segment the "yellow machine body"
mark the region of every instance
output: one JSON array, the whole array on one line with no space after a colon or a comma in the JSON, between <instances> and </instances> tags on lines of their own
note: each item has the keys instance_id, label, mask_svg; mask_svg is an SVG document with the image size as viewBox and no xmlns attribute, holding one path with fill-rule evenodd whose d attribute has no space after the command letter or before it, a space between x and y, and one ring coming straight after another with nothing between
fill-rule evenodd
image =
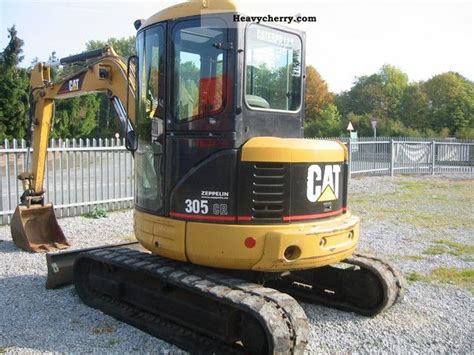
<instances>
[{"instance_id":1,"label":"yellow machine body","mask_svg":"<svg viewBox=\"0 0 474 355\"><path fill-rule=\"evenodd\" d=\"M338 216L307 222L295 222L284 224L247 225L243 224L222 224L175 220L158 216L135 210L134 219L135 235L144 247L156 254L175 259L213 267L275 272L319 267L336 263L350 256L356 248L359 237L359 218L346 212ZM242 148L241 160L255 162L306 163L342 162L347 161L347 150L341 142L298 139L284 139L272 137L257 137L248 141Z\"/></svg>"},{"instance_id":2,"label":"yellow machine body","mask_svg":"<svg viewBox=\"0 0 474 355\"><path fill-rule=\"evenodd\" d=\"M136 237L145 248L159 255L206 266L234 269L247 269L272 272L314 268L336 263L350 256L354 251L357 245L359 237L359 218L348 213L327 220L315 222L295 223L283 225L246 225L201 223L175 220L152 215L135 210L134 219Z\"/></svg>"}]
</instances>

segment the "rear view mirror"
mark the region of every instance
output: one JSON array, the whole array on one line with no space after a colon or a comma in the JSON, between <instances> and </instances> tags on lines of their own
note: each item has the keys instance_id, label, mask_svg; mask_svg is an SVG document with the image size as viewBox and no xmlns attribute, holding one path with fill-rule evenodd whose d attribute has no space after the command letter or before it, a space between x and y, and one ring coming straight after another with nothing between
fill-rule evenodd
<instances>
[{"instance_id":1,"label":"rear view mirror","mask_svg":"<svg viewBox=\"0 0 474 355\"><path fill-rule=\"evenodd\" d=\"M125 141L126 149L132 152L134 152L137 150L138 146L138 138L136 132L133 130L126 132Z\"/></svg>"}]
</instances>

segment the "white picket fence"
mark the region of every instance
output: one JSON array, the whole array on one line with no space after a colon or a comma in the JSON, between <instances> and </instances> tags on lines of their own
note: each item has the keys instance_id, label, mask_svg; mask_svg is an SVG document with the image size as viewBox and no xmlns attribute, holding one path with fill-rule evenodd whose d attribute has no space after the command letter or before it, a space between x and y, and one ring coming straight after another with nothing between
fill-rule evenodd
<instances>
[{"instance_id":1,"label":"white picket fence","mask_svg":"<svg viewBox=\"0 0 474 355\"><path fill-rule=\"evenodd\" d=\"M99 206L111 210L129 208L133 205L134 186L133 159L130 153L125 149L123 140L115 139L52 139L48 149L44 183L45 191L45 201L53 202L57 217L81 215L89 211L93 206ZM5 141L0 151L0 224L8 224L22 194L21 182L17 179L18 174L26 170L27 150L25 141Z\"/></svg>"},{"instance_id":2,"label":"white picket fence","mask_svg":"<svg viewBox=\"0 0 474 355\"><path fill-rule=\"evenodd\" d=\"M44 186L46 191L45 200L53 202L58 217L82 215L95 206L99 206L111 210L129 208L133 206L134 186L134 172L132 155L124 148L124 140L114 139L74 139L56 140L52 139L48 150ZM361 175L426 174L449 172L474 173L474 141L449 140L437 141L425 139L393 138L381 138L375 140L371 138L361 138L356 141L345 138L340 138L350 149L350 176ZM21 182L17 178L18 174L26 170L26 157L27 151L25 141L5 141L0 151L0 224L8 224L22 194Z\"/></svg>"},{"instance_id":3,"label":"white picket fence","mask_svg":"<svg viewBox=\"0 0 474 355\"><path fill-rule=\"evenodd\" d=\"M350 175L388 175L393 176L396 174L431 174L451 172L466 173L474 173L474 142L462 141L409 140L390 139L388 140L348 140L344 143L349 147Z\"/></svg>"}]
</instances>

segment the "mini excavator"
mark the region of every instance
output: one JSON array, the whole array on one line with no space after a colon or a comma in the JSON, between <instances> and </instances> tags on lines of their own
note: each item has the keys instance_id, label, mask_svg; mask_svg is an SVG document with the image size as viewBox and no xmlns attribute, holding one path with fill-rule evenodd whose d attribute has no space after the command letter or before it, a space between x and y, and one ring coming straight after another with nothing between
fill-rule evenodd
<instances>
[{"instance_id":1,"label":"mini excavator","mask_svg":"<svg viewBox=\"0 0 474 355\"><path fill-rule=\"evenodd\" d=\"M33 142L32 171L19 174L25 190L11 224L13 240L22 249L39 251L70 246L56 220L52 205L44 203L43 179L47 144L53 113L54 100L95 92L106 92L123 127L127 148L134 154L135 184L134 232L143 250L126 246L101 247L49 255L71 254L69 271L62 272L57 263L48 261L48 268L73 284L84 303L191 352L274 354L303 353L309 337L309 326L305 313L295 299L373 316L392 306L403 294L402 278L394 267L380 258L356 253L359 236L359 219L348 211L348 151L341 142L303 139L305 59L305 34L291 28L233 21L240 10L233 1L193 0L163 10L146 20L135 21L137 56L125 62L109 47L62 59L62 63L83 63L83 70L52 83L48 65L38 63L31 76L31 103Z\"/></svg>"}]
</instances>

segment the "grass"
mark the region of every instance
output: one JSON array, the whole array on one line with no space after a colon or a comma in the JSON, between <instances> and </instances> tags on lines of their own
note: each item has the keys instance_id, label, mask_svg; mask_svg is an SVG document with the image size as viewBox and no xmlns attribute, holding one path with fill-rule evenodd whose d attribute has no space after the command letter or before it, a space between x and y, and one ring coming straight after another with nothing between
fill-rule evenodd
<instances>
[{"instance_id":1,"label":"grass","mask_svg":"<svg viewBox=\"0 0 474 355\"><path fill-rule=\"evenodd\" d=\"M466 258L472 258L474 254L474 245L470 245L456 242L448 240L437 240L433 242L436 244L432 246L423 252L423 254L432 255L438 255L447 253L456 256L466 256Z\"/></svg>"},{"instance_id":2,"label":"grass","mask_svg":"<svg viewBox=\"0 0 474 355\"><path fill-rule=\"evenodd\" d=\"M355 193L350 196L350 205L354 213L369 216L375 219L384 220L426 228L434 238L441 238L445 236L445 230L455 228L463 229L474 228L474 220L472 210L474 203L474 181L470 180L413 179L396 177L393 181L398 191L389 193Z\"/></svg>"},{"instance_id":3,"label":"grass","mask_svg":"<svg viewBox=\"0 0 474 355\"><path fill-rule=\"evenodd\" d=\"M412 272L407 275L407 280L410 281L414 282L421 281L426 281L426 276L423 275L416 272Z\"/></svg>"},{"instance_id":4,"label":"grass","mask_svg":"<svg viewBox=\"0 0 474 355\"><path fill-rule=\"evenodd\" d=\"M0 347L0 353L6 353L7 352L7 348L5 347Z\"/></svg>"},{"instance_id":5,"label":"grass","mask_svg":"<svg viewBox=\"0 0 474 355\"><path fill-rule=\"evenodd\" d=\"M428 255L440 255L445 253L449 251L443 246L437 245L434 246L431 246L423 252L423 254Z\"/></svg>"},{"instance_id":6,"label":"grass","mask_svg":"<svg viewBox=\"0 0 474 355\"><path fill-rule=\"evenodd\" d=\"M448 268L440 267L432 270L430 274L425 275L415 272L409 273L406 278L410 281L415 282L421 281L453 284L467 289L474 293L474 269L468 269Z\"/></svg>"},{"instance_id":7,"label":"grass","mask_svg":"<svg viewBox=\"0 0 474 355\"><path fill-rule=\"evenodd\" d=\"M107 211L106 209L99 207L94 207L88 212L83 215L84 217L89 218L97 219L101 218L105 218L108 216Z\"/></svg>"},{"instance_id":8,"label":"grass","mask_svg":"<svg viewBox=\"0 0 474 355\"><path fill-rule=\"evenodd\" d=\"M109 348L110 347L112 347L120 343L120 341L116 339L112 339L108 341Z\"/></svg>"},{"instance_id":9,"label":"grass","mask_svg":"<svg viewBox=\"0 0 474 355\"><path fill-rule=\"evenodd\" d=\"M448 268L444 268L440 267L433 270L431 274L438 281L446 283L451 283L455 284L460 285L472 286L474 282L474 269L466 269Z\"/></svg>"}]
</instances>

